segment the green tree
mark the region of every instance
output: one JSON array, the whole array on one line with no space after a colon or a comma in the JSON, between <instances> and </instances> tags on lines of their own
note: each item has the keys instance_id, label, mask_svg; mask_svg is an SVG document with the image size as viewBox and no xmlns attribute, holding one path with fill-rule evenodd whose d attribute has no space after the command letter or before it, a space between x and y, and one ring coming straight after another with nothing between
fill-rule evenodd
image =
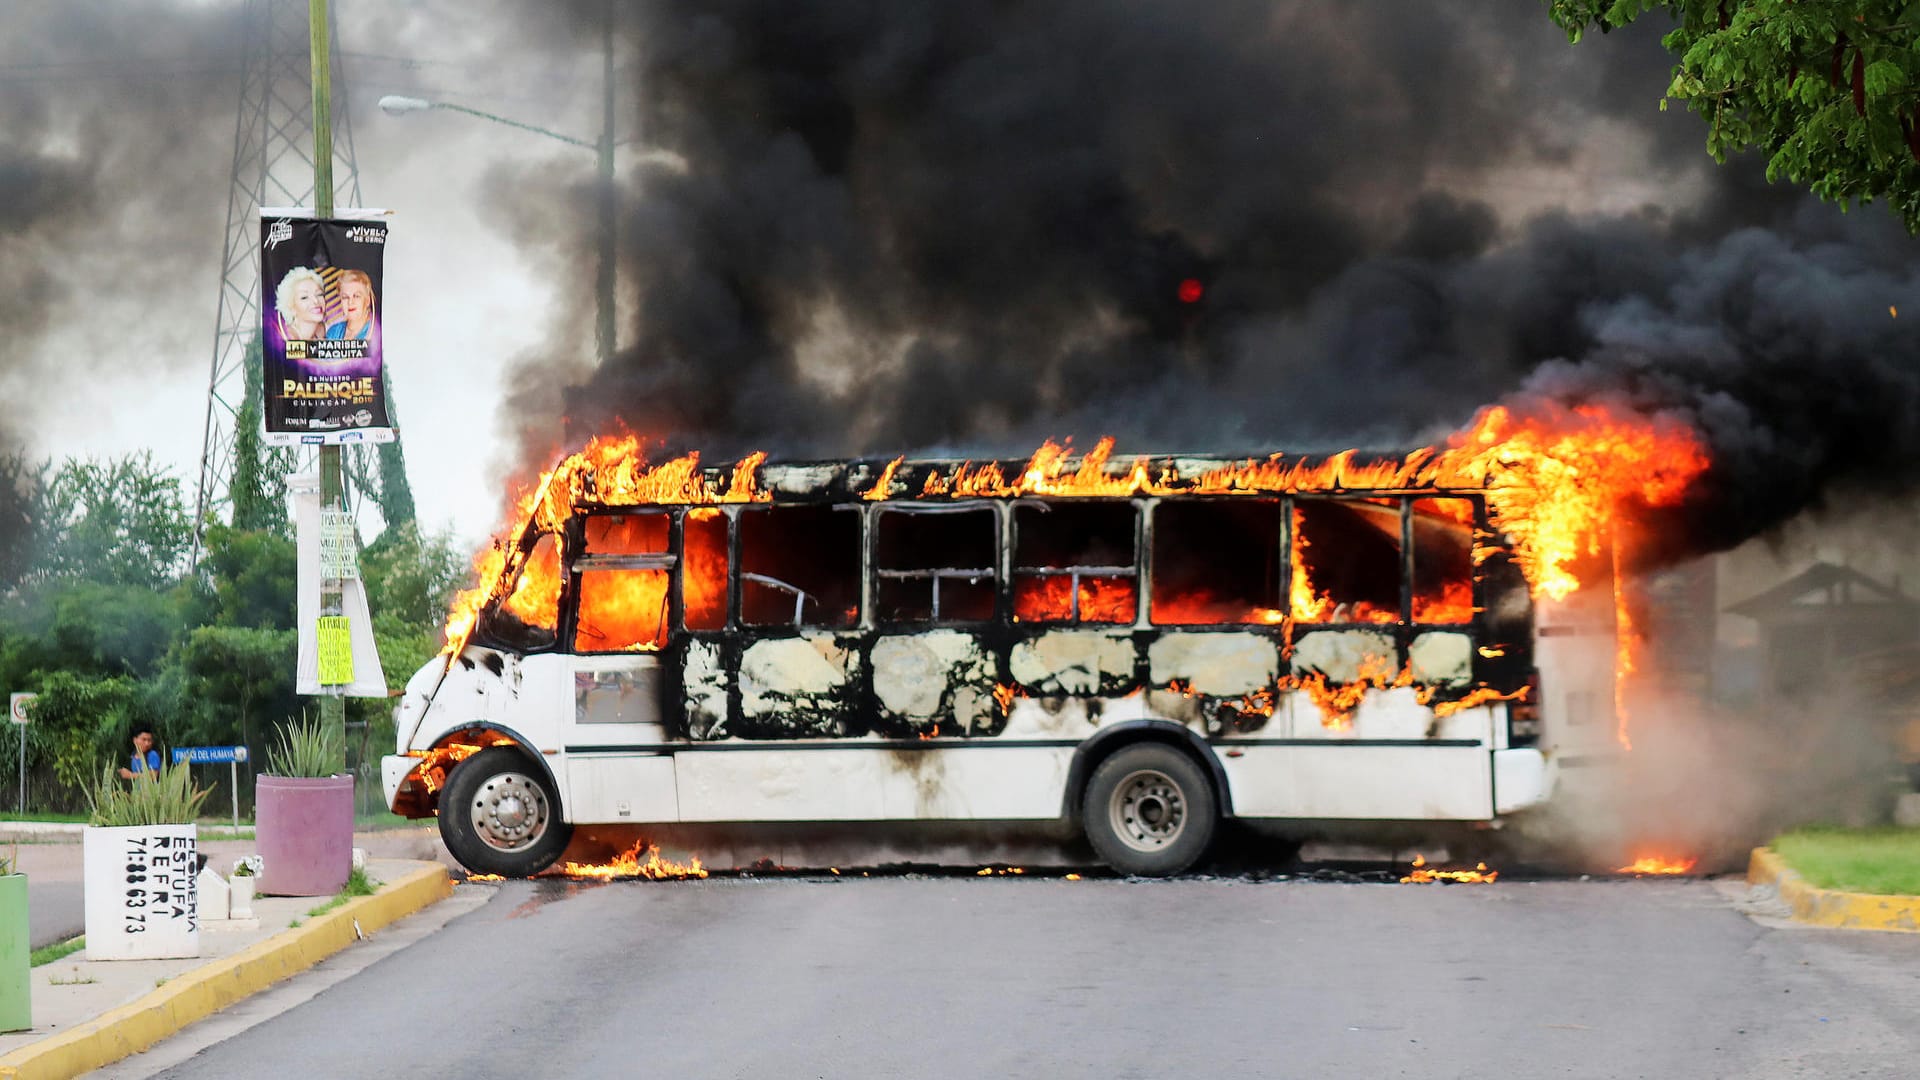
<instances>
[{"instance_id":1,"label":"green tree","mask_svg":"<svg viewBox=\"0 0 1920 1080\"><path fill-rule=\"evenodd\" d=\"M296 609L297 550L294 542L275 532L215 526L207 529L205 558L214 596L214 610L210 620L224 626L281 629L293 629Z\"/></svg>"},{"instance_id":2,"label":"green tree","mask_svg":"<svg viewBox=\"0 0 1920 1080\"><path fill-rule=\"evenodd\" d=\"M1767 177L1806 185L1821 198L1847 205L1882 200L1915 232L1920 234L1920 4L1903 0L1546 0L1551 18L1577 43L1589 28L1605 32L1659 9L1679 23L1663 42L1678 59L1666 97L1683 100L1708 123L1707 149L1718 160L1749 149L1768 154Z\"/></svg>"},{"instance_id":3,"label":"green tree","mask_svg":"<svg viewBox=\"0 0 1920 1080\"><path fill-rule=\"evenodd\" d=\"M110 460L70 459L62 464L45 484L38 523L39 540L34 575L50 578L78 579L151 588L168 586L179 573L191 538L191 521L182 498L179 479L153 461L151 453L145 451Z\"/></svg>"},{"instance_id":4,"label":"green tree","mask_svg":"<svg viewBox=\"0 0 1920 1080\"><path fill-rule=\"evenodd\" d=\"M284 499L284 482L278 478L288 464L266 446L262 436L262 363L259 340L255 338L249 345L245 366L244 399L235 417L234 453L229 488L234 529L267 530L284 534L288 525Z\"/></svg>"}]
</instances>

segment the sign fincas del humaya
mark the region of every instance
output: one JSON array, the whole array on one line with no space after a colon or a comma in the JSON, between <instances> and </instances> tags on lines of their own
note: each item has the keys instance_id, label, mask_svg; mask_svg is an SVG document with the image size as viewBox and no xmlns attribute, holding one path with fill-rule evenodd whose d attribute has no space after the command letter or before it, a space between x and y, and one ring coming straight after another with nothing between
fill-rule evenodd
<instances>
[{"instance_id":1,"label":"sign fincas del humaya","mask_svg":"<svg viewBox=\"0 0 1920 1080\"><path fill-rule=\"evenodd\" d=\"M382 334L384 289L383 261L387 232L387 210L341 209L330 219L316 219L311 208L261 208L261 218L263 413L266 442L276 445L388 442L395 438L386 403Z\"/></svg>"}]
</instances>

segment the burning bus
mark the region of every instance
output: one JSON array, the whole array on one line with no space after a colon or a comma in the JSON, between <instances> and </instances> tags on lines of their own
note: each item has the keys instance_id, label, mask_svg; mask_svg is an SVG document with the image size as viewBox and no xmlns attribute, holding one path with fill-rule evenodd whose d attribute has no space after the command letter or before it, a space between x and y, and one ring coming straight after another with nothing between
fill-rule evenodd
<instances>
[{"instance_id":1,"label":"burning bus","mask_svg":"<svg viewBox=\"0 0 1920 1080\"><path fill-rule=\"evenodd\" d=\"M1568 758L1614 740L1616 670L1631 663L1616 614L1607 536L1620 513L1672 500L1704 461L1688 435L1593 410L1527 419L1493 408L1445 447L1371 458L1349 452L1319 459L1116 458L1109 440L1080 455L1051 442L1026 461L769 462L763 454L711 469L694 454L650 466L633 438L597 440L547 473L521 501L519 522L480 558L480 586L461 596L449 621L447 651L411 678L398 707L398 751L382 763L388 804L405 817L437 816L450 852L475 872L526 876L554 862L576 824L939 821L1073 822L1114 870L1153 875L1180 873L1204 853L1220 820L1489 822L1543 802Z\"/></svg>"}]
</instances>

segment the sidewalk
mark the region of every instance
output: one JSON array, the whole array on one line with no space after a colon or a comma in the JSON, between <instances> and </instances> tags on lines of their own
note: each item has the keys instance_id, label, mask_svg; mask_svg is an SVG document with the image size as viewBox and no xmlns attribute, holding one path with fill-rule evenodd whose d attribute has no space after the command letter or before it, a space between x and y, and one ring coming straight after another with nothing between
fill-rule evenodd
<instances>
[{"instance_id":1,"label":"sidewalk","mask_svg":"<svg viewBox=\"0 0 1920 1080\"><path fill-rule=\"evenodd\" d=\"M356 834L356 846L369 848L367 874L379 887L373 896L355 898L320 916L310 914L329 897L258 897L252 906L256 918L243 924L202 923L199 958L143 961L91 961L84 950L32 970L32 1031L0 1035L0 1079L74 1076L137 1052L194 1022L315 964L366 935L451 895L452 881L433 830L398 830L388 833ZM68 843L57 832L19 848L21 867L29 876L30 906L49 896L73 909L46 913L80 925L81 846L77 832ZM203 843L210 866L223 872L254 847L251 840ZM33 888L37 876L44 890Z\"/></svg>"},{"instance_id":2,"label":"sidewalk","mask_svg":"<svg viewBox=\"0 0 1920 1080\"><path fill-rule=\"evenodd\" d=\"M0 845L17 844L18 869L28 876L31 948L38 948L70 939L82 933L83 916L81 824L0 821ZM366 850L370 858L439 861L460 877L465 873L446 851L436 828L429 826L355 833L354 846ZM202 840L198 850L209 857L209 865L223 874L229 873L235 861L255 850L253 840ZM226 825L202 826L218 835L232 835Z\"/></svg>"}]
</instances>

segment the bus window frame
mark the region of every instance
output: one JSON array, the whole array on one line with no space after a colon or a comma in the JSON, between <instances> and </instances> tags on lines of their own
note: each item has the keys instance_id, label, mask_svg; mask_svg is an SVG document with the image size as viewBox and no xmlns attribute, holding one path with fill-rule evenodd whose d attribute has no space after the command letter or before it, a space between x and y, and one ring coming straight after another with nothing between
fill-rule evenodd
<instances>
[{"instance_id":1,"label":"bus window frame","mask_svg":"<svg viewBox=\"0 0 1920 1080\"><path fill-rule=\"evenodd\" d=\"M868 518L865 559L870 595L865 610L869 612L872 625L904 629L925 627L982 628L1010 621L1009 592L1001 587L1006 578L1001 571L1010 553L1007 532L1010 501L997 499L970 499L948 503L889 503L875 506ZM987 568L945 568L926 570L885 570L879 566L880 531L885 514L948 515L983 512L988 511L992 526L992 557ZM992 613L985 619L960 620L940 618L940 581L949 578L966 580L976 584L983 578L990 584L994 599ZM931 588L931 617L927 619L885 620L880 617L878 595L882 580L908 581L928 580Z\"/></svg>"},{"instance_id":2,"label":"bus window frame","mask_svg":"<svg viewBox=\"0 0 1920 1080\"><path fill-rule=\"evenodd\" d=\"M837 635L859 633L869 628L872 611L868 589L872 532L865 504L838 502L788 502L740 505L731 516L729 579L730 586L728 630L746 634L824 633ZM855 618L843 625L809 624L799 619L807 593L792 584L744 569L746 519L748 515L782 511L823 508L834 513L853 513L860 534L855 548L856 570L854 585ZM750 582L781 591L800 593L795 599L796 619L781 623L750 623L745 619L746 597L745 585Z\"/></svg>"},{"instance_id":3,"label":"bus window frame","mask_svg":"<svg viewBox=\"0 0 1920 1080\"><path fill-rule=\"evenodd\" d=\"M1397 553L1398 594L1396 618L1390 622L1354 620L1330 621L1310 621L1292 616L1290 588L1285 608L1296 631L1368 629L1385 632L1411 628L1411 523L1408 515L1409 497L1400 492L1341 491L1303 495L1293 492L1286 496L1286 508L1282 523L1283 581L1291 583L1293 572L1295 510L1300 503L1351 504L1368 504L1380 509L1380 500L1393 500L1399 526L1394 537L1399 549ZM1338 605L1338 597L1330 597Z\"/></svg>"},{"instance_id":4,"label":"bus window frame","mask_svg":"<svg viewBox=\"0 0 1920 1080\"><path fill-rule=\"evenodd\" d=\"M680 616L677 603L680 520L675 507L646 505L642 506L593 507L575 513L566 526L566 550L580 552L566 561L560 604L563 651L570 656L605 656L660 655L674 644ZM665 638L656 649L579 649L578 644L580 602L584 588L583 573L590 571L624 571L666 571L667 585L662 615L666 628ZM604 554L596 555L588 549L585 539L589 518L655 516L667 518L666 552Z\"/></svg>"},{"instance_id":5,"label":"bus window frame","mask_svg":"<svg viewBox=\"0 0 1920 1080\"><path fill-rule=\"evenodd\" d=\"M1144 618L1146 594L1142 564L1147 525L1146 500L1130 497L1101 496L1091 497L1063 496L1049 498L1028 496L1006 500L1007 525L1004 530L1006 577L1005 624L1015 627L1082 627L1093 628L1140 627ZM1133 558L1130 565L1077 564L1063 567L1022 568L1019 564L1019 508L1031 506L1042 512L1092 505L1126 505L1134 515L1129 532ZM1126 621L1087 621L1080 617L1080 578L1129 578L1133 584L1134 613ZM1070 618L1061 619L1022 620L1017 617L1017 593L1021 577L1070 577Z\"/></svg>"},{"instance_id":6,"label":"bus window frame","mask_svg":"<svg viewBox=\"0 0 1920 1080\"><path fill-rule=\"evenodd\" d=\"M1172 497L1162 496L1148 500L1143 521L1143 538L1137 556L1145 564L1141 590L1142 621L1146 629L1158 631L1189 631L1246 630L1279 631L1286 622L1242 621L1198 622L1156 621L1153 616L1153 584L1155 571L1152 554L1159 510L1163 505L1184 506L1206 503L1230 505L1269 503L1277 516L1276 541L1278 546L1276 591L1278 595L1272 598L1274 610L1290 613L1287 584L1291 579L1291 496L1279 493L1262 493L1249 496L1208 494Z\"/></svg>"},{"instance_id":7,"label":"bus window frame","mask_svg":"<svg viewBox=\"0 0 1920 1080\"><path fill-rule=\"evenodd\" d=\"M512 590L508 590L484 603L476 614L474 630L470 637L470 642L490 648L497 648L524 656L570 652L568 620L571 602L571 576L568 570L566 553L569 549L565 529L538 532L529 527L515 546L521 560L513 574L511 584L515 589L541 540L551 539L556 549L555 556L560 584L560 594L556 601L556 614L550 643L535 647L506 643L488 633L488 624L498 616Z\"/></svg>"}]
</instances>

